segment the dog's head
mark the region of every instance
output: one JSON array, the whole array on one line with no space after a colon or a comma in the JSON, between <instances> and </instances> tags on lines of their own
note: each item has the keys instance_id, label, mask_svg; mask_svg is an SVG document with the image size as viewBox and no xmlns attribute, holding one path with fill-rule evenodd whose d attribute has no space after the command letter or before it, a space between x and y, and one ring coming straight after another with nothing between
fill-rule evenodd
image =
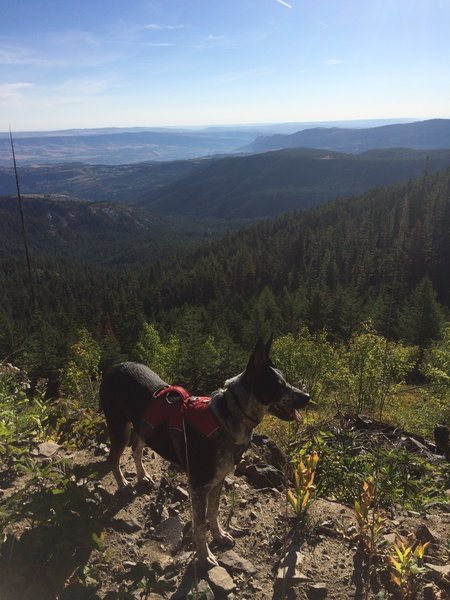
<instances>
[{"instance_id":1,"label":"dog's head","mask_svg":"<svg viewBox=\"0 0 450 600\"><path fill-rule=\"evenodd\" d=\"M272 341L272 336L265 345L260 337L256 344L243 375L244 379L244 384L249 389L260 404L264 405L269 413L283 420L301 420L297 410L304 407L310 401L310 396L304 391L289 384L279 369L275 367L270 357Z\"/></svg>"}]
</instances>

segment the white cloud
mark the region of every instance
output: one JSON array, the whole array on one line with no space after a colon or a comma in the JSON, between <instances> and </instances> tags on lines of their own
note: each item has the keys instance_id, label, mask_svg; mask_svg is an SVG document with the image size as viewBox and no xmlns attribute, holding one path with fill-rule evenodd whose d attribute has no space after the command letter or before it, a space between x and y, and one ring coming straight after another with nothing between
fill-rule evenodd
<instances>
[{"instance_id":1,"label":"white cloud","mask_svg":"<svg viewBox=\"0 0 450 600\"><path fill-rule=\"evenodd\" d=\"M183 25L170 25L164 24L152 23L144 26L144 29L151 30L178 30L183 28Z\"/></svg>"},{"instance_id":2,"label":"white cloud","mask_svg":"<svg viewBox=\"0 0 450 600\"><path fill-rule=\"evenodd\" d=\"M32 83L24 82L19 82L17 83L12 83L0 84L0 100L11 100L20 98L22 95L21 91L29 88L34 86Z\"/></svg>"},{"instance_id":3,"label":"white cloud","mask_svg":"<svg viewBox=\"0 0 450 600\"><path fill-rule=\"evenodd\" d=\"M341 64L344 62L342 59L338 59L332 58L324 61L324 64L328 66L333 66Z\"/></svg>"},{"instance_id":4,"label":"white cloud","mask_svg":"<svg viewBox=\"0 0 450 600\"><path fill-rule=\"evenodd\" d=\"M25 47L4 45L0 47L0 64L12 66L15 65L29 65L35 67L45 66L48 62L41 58L37 58L36 55Z\"/></svg>"},{"instance_id":5,"label":"white cloud","mask_svg":"<svg viewBox=\"0 0 450 600\"><path fill-rule=\"evenodd\" d=\"M96 96L102 94L109 89L111 84L115 80L111 79L97 79L93 78L91 79L86 78L82 79L74 79L68 80L53 87L53 91L57 97L75 97Z\"/></svg>"}]
</instances>

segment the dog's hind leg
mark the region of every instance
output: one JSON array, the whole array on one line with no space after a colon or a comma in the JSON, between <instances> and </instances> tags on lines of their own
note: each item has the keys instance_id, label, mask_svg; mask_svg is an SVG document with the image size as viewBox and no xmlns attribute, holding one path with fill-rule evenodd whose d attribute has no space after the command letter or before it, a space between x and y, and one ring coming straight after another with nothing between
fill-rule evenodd
<instances>
[{"instance_id":1,"label":"dog's hind leg","mask_svg":"<svg viewBox=\"0 0 450 600\"><path fill-rule=\"evenodd\" d=\"M210 489L208 496L207 517L213 538L220 543L225 543L228 545L234 545L234 538L222 528L219 522L218 518L221 490L222 492L223 481Z\"/></svg>"},{"instance_id":2,"label":"dog's hind leg","mask_svg":"<svg viewBox=\"0 0 450 600\"><path fill-rule=\"evenodd\" d=\"M143 449L145 444L143 438L137 432L133 441L132 447L132 451L133 457L136 467L138 481L142 483L149 483L154 485L154 481L148 473L145 468L142 461Z\"/></svg>"},{"instance_id":3,"label":"dog's hind leg","mask_svg":"<svg viewBox=\"0 0 450 600\"><path fill-rule=\"evenodd\" d=\"M113 426L109 421L108 426L111 442L111 446L108 460L110 462L112 471L117 483L119 489L129 488L130 484L125 478L120 466L120 459L125 449L129 442L131 427L131 422L128 422L120 426Z\"/></svg>"},{"instance_id":4,"label":"dog's hind leg","mask_svg":"<svg viewBox=\"0 0 450 600\"><path fill-rule=\"evenodd\" d=\"M197 559L200 567L208 569L218 565L217 560L208 547L206 535L207 535L206 513L207 505L207 494L204 487L199 488L191 487L191 495L193 526L193 535L197 553Z\"/></svg>"}]
</instances>

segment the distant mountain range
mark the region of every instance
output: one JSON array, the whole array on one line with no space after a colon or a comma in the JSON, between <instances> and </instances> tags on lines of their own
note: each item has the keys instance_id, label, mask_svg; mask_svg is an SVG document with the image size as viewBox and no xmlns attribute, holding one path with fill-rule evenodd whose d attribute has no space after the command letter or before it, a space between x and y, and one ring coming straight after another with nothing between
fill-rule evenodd
<instances>
[{"instance_id":1,"label":"distant mountain range","mask_svg":"<svg viewBox=\"0 0 450 600\"><path fill-rule=\"evenodd\" d=\"M364 120L304 123L283 123L227 126L214 126L203 128L148 128L144 127L83 129L35 132L14 132L14 136L17 158L20 165L39 164L50 164L68 162L80 162L92 164L119 164L149 161L159 161L180 160L219 154L229 154L250 143L259 135L288 134L315 127L345 127L364 128L400 121L386 120ZM12 164L9 132L0 132L0 166L8 166Z\"/></svg>"},{"instance_id":2,"label":"distant mountain range","mask_svg":"<svg viewBox=\"0 0 450 600\"><path fill-rule=\"evenodd\" d=\"M256 153L289 148L306 148L327 149L340 152L359 153L374 149L401 147L424 150L429 149L445 149L450 148L450 119L434 119L430 120L408 123L394 124L364 129L334 127L330 128L319 127L300 131L289 135L279 134L268 136L260 136L250 144L242 148L242 152L252 152Z\"/></svg>"},{"instance_id":3,"label":"distant mountain range","mask_svg":"<svg viewBox=\"0 0 450 600\"><path fill-rule=\"evenodd\" d=\"M86 132L78 134L72 133L64 135L63 132L54 135L14 136L17 161L20 165L61 163L66 162L80 162L94 164L114 165L147 161L167 161L230 153L253 140L258 134L254 131L225 129L221 131L173 131L169 129L163 130L113 132L103 133L97 131L93 133ZM0 136L0 165L10 166L12 162L10 140Z\"/></svg>"}]
</instances>

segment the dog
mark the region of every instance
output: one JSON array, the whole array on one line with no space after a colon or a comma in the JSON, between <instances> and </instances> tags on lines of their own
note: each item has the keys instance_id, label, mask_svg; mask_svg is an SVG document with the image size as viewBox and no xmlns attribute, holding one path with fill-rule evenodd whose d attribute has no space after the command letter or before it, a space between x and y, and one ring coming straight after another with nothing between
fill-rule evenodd
<instances>
[{"instance_id":1,"label":"dog","mask_svg":"<svg viewBox=\"0 0 450 600\"><path fill-rule=\"evenodd\" d=\"M111 443L109 461L119 489L130 487L120 468L120 458L129 441L132 425L136 434L131 448L139 482L153 482L142 462L143 446L148 445L163 457L178 465L187 473L192 506L193 534L199 566L208 569L218 564L207 543L207 524L216 542L234 545L233 537L220 526L218 519L220 497L224 479L232 471L250 442L253 430L268 413L284 420L300 420L298 409L303 408L310 400L308 393L289 384L270 358L272 338L265 344L260 337L256 344L245 369L242 373L226 381L223 388L213 392L211 398L189 398L183 389L170 386L146 366L138 363L126 362L114 366L104 375L100 388L100 403L105 415ZM198 432L196 421L206 420L206 430ZM168 405L169 417L160 416L163 406Z\"/></svg>"}]
</instances>

